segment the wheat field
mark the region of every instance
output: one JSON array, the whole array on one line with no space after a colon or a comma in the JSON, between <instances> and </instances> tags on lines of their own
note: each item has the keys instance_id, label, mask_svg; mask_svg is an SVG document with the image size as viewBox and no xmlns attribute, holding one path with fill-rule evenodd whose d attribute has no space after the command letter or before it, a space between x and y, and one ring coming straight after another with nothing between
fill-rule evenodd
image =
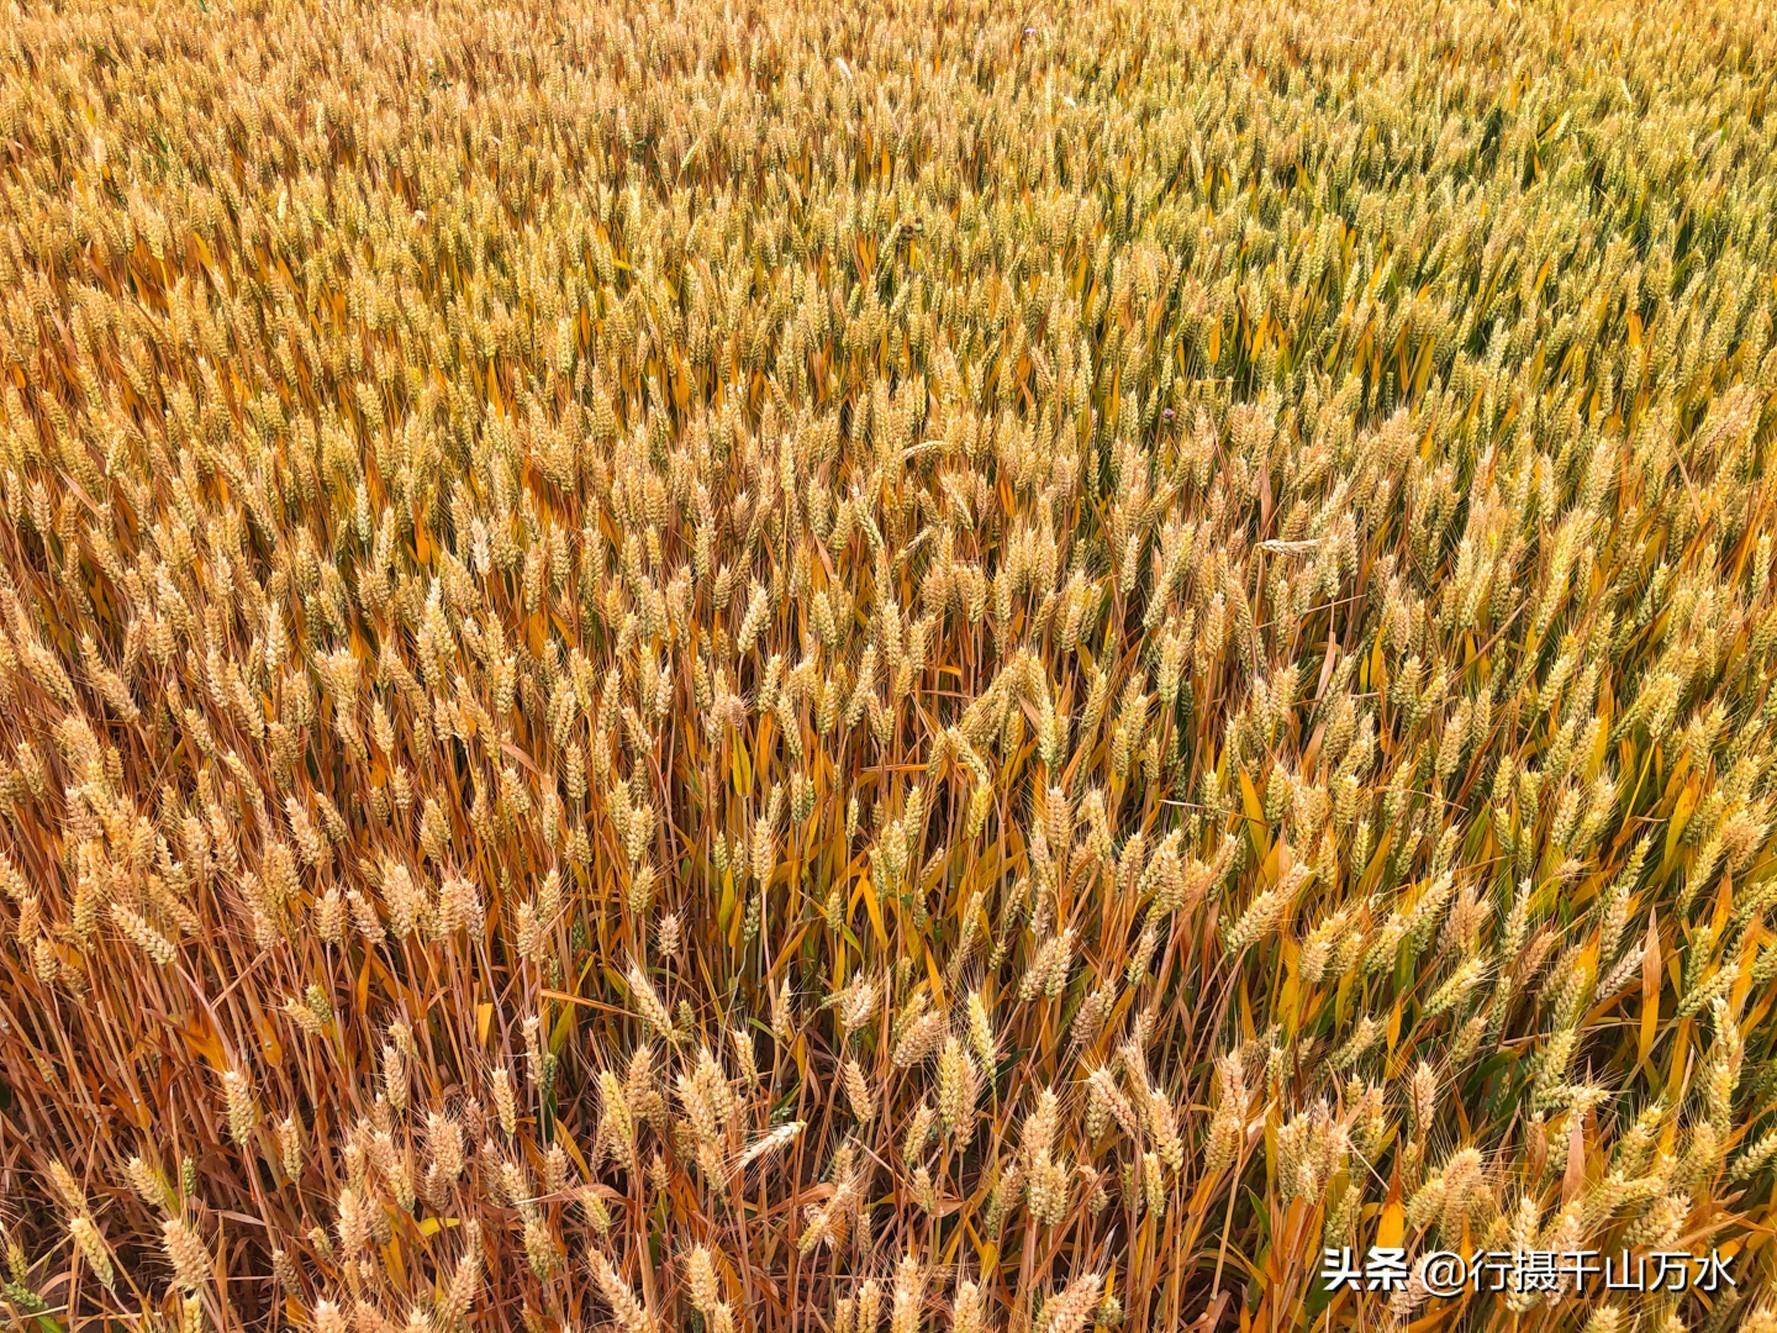
<instances>
[{"instance_id":1,"label":"wheat field","mask_svg":"<svg viewBox=\"0 0 1777 1333\"><path fill-rule=\"evenodd\" d=\"M0 52L0 1318L9 1329L357 1333L1058 1333L1235 1329L1776 1330L1777 1016L1777 475L1777 14L1754 3L1257 1L1232 11L1143 0L543 4L44 0L8 8ZM1435 1294L1416 1258L1432 1251L1715 1252L1734 1277L1719 1288ZM1338 1248L1405 1250L1411 1277L1391 1290L1340 1291L1319 1275Z\"/></svg>"}]
</instances>

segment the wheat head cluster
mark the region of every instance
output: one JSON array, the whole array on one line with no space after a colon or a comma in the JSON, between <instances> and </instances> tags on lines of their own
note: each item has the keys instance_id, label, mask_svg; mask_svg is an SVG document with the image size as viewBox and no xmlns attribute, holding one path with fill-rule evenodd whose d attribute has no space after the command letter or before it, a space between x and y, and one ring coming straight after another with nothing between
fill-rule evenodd
<instances>
[{"instance_id":1,"label":"wheat head cluster","mask_svg":"<svg viewBox=\"0 0 1777 1333\"><path fill-rule=\"evenodd\" d=\"M0 1313L8 1328L353 1333L1045 1333L1238 1328L1770 1330L1777 1157L1777 689L1777 17L1761 5L1344 0L1180 7L1149 0L555 4L45 0L9 8L0 45ZM1316 1266L1335 1248L1718 1252L1736 1280L1713 1292L1330 1290Z\"/></svg>"}]
</instances>

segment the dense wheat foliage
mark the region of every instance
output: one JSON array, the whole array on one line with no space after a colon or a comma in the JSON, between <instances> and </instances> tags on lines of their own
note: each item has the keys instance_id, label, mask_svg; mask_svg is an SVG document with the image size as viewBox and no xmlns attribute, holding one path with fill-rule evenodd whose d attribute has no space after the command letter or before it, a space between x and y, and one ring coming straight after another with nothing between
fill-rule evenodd
<instances>
[{"instance_id":1,"label":"dense wheat foliage","mask_svg":"<svg viewBox=\"0 0 1777 1333\"><path fill-rule=\"evenodd\" d=\"M19 1329L586 1330L740 1333L1040 1333L1304 1326L1769 1330L1777 1160L1777 581L1777 30L1759 5L1251 3L1230 16L1135 0L1024 10L1001 4L475 5L73 2L12 7L0 56L0 1316ZM1714 1294L1332 1295L1316 1277L1324 1246L1721 1251L1740 1285Z\"/></svg>"}]
</instances>

